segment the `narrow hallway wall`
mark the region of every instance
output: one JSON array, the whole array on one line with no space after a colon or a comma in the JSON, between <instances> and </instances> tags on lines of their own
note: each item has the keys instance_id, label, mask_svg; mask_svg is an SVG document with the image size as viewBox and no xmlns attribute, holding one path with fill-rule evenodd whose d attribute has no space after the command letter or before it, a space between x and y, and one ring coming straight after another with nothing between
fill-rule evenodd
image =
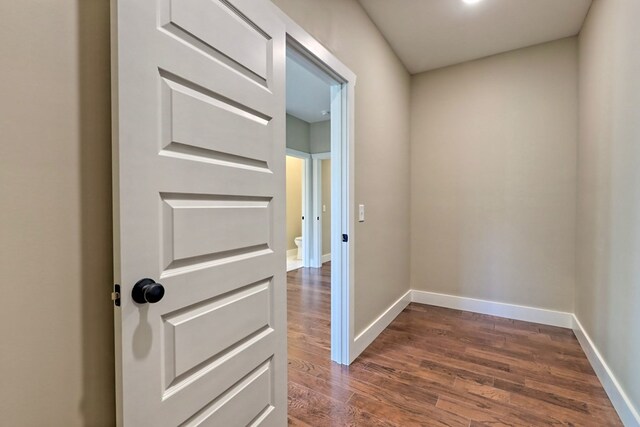
<instances>
[{"instance_id":1,"label":"narrow hallway wall","mask_svg":"<svg viewBox=\"0 0 640 427\"><path fill-rule=\"evenodd\" d=\"M3 385L0 389L0 425L26 427L110 427L115 424L113 310L110 295L113 283L111 201L110 5L108 0L0 1L2 56L0 67L0 125L3 140L0 158L0 267L4 300L0 316L0 377Z\"/></svg>"},{"instance_id":2,"label":"narrow hallway wall","mask_svg":"<svg viewBox=\"0 0 640 427\"><path fill-rule=\"evenodd\" d=\"M576 315L635 407L636 412L640 413L640 259L640 144L640 35L637 22L640 15L640 3L636 0L595 0L588 15L579 39L580 101L580 121L578 155L578 214Z\"/></svg>"}]
</instances>

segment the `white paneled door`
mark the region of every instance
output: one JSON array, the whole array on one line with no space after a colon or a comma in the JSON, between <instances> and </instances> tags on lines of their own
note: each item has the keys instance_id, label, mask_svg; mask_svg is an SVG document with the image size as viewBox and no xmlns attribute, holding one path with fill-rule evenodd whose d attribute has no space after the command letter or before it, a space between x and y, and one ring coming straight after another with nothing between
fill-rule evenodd
<instances>
[{"instance_id":1,"label":"white paneled door","mask_svg":"<svg viewBox=\"0 0 640 427\"><path fill-rule=\"evenodd\" d=\"M269 0L113 0L114 148L114 202L116 282L121 286L116 308L117 396L119 424L128 427L286 425L286 352L285 213L285 135L284 116L285 28Z\"/></svg>"}]
</instances>

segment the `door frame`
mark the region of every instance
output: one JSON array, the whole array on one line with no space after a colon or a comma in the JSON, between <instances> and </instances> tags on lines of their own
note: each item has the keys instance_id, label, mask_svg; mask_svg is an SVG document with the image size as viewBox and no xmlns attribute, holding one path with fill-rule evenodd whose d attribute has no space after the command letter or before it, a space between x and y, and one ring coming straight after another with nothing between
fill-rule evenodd
<instances>
[{"instance_id":1,"label":"door frame","mask_svg":"<svg viewBox=\"0 0 640 427\"><path fill-rule=\"evenodd\" d=\"M277 7L285 26L287 48L308 60L338 83L331 87L331 142L332 164L332 194L340 194L332 205L332 231L331 296L331 360L340 364L348 365L358 356L354 344L355 333L354 329L355 237L354 196L355 190L354 169L355 161L354 136L356 75L334 55L287 15ZM347 241L343 242L343 235L347 236Z\"/></svg>"},{"instance_id":2,"label":"door frame","mask_svg":"<svg viewBox=\"0 0 640 427\"><path fill-rule=\"evenodd\" d=\"M323 189L322 182L322 160L331 160L331 152L325 152L321 153L311 153L312 171L313 169L312 177L313 211L313 217L317 219L314 223L311 240L313 253L317 255L312 260L312 267L320 268L324 262L331 261L324 259L323 246L323 227L321 218L326 213L322 211L322 193ZM331 193L332 200L330 205L333 206L333 193Z\"/></svg>"},{"instance_id":3,"label":"door frame","mask_svg":"<svg viewBox=\"0 0 640 427\"><path fill-rule=\"evenodd\" d=\"M312 228L313 221L309 219L312 217L312 194L312 159L311 154L286 147L286 156L297 158L303 160L302 171L302 183L301 187L302 191L301 197L302 203L302 227L301 233L303 240L302 255L303 267L313 266L313 252L308 243L313 235Z\"/></svg>"}]
</instances>

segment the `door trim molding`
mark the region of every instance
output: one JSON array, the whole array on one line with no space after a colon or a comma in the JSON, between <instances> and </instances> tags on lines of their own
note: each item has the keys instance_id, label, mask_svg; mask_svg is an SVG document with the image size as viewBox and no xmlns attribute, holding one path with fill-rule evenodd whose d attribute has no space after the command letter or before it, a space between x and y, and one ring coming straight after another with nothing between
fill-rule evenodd
<instances>
[{"instance_id":1,"label":"door trim molding","mask_svg":"<svg viewBox=\"0 0 640 427\"><path fill-rule=\"evenodd\" d=\"M324 152L320 153L312 153L311 155L312 159L316 159L323 160L331 159L331 152Z\"/></svg>"},{"instance_id":2,"label":"door trim molding","mask_svg":"<svg viewBox=\"0 0 640 427\"><path fill-rule=\"evenodd\" d=\"M310 240L311 258L311 267L316 268L320 268L322 265L322 217L323 213L321 208L322 204L322 174L321 161L313 157L313 153L311 162L312 166L312 181L311 185L312 203L313 214L312 217L312 236Z\"/></svg>"},{"instance_id":3,"label":"door trim molding","mask_svg":"<svg viewBox=\"0 0 640 427\"><path fill-rule=\"evenodd\" d=\"M312 241L313 245L313 254L312 267L320 268L323 263L327 262L323 253L323 225L321 220L317 220L325 214L322 210L322 193L323 189L322 168L322 160L331 160L332 156L330 152L311 153L313 171L312 192L314 199L314 218L313 237ZM331 207L334 204L333 199L333 179L331 179ZM333 213L329 212L330 216ZM333 229L331 233L333 236Z\"/></svg>"},{"instance_id":4,"label":"door trim molding","mask_svg":"<svg viewBox=\"0 0 640 427\"><path fill-rule=\"evenodd\" d=\"M311 192L313 199L312 205L313 213L313 230L312 239L310 240L312 257L311 260L311 267L320 268L325 261L323 251L323 223L322 218L326 213L322 211L323 201L323 184L322 160L331 159L331 152L323 153L319 156L316 154L312 154L312 177ZM333 192L331 194L331 207L334 204L333 199ZM331 186L333 191L333 179L331 179ZM331 210L328 215L332 215ZM334 234L332 230L329 231Z\"/></svg>"},{"instance_id":5,"label":"door trim molding","mask_svg":"<svg viewBox=\"0 0 640 427\"><path fill-rule=\"evenodd\" d=\"M285 25L287 49L304 60L309 61L325 73L329 80L334 80L331 89L331 144L332 174L332 194L341 194L332 205L332 238L331 251L333 261L331 267L331 359L340 364L348 365L359 354L354 351L354 293L355 274L354 270L355 258L355 219L353 213L355 187L354 172L355 87L356 83L356 75L336 57L276 6ZM348 242L342 242L343 233L349 236Z\"/></svg>"},{"instance_id":6,"label":"door trim molding","mask_svg":"<svg viewBox=\"0 0 640 427\"><path fill-rule=\"evenodd\" d=\"M311 159L312 155L308 153L301 151L293 149L287 147L286 150L286 155L289 156L298 158L303 159Z\"/></svg>"}]
</instances>

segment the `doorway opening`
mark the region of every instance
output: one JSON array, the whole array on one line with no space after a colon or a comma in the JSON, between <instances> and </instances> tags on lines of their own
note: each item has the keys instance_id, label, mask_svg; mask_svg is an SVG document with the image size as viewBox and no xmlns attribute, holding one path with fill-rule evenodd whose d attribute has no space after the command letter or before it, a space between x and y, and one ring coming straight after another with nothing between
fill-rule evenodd
<instances>
[{"instance_id":1,"label":"doorway opening","mask_svg":"<svg viewBox=\"0 0 640 427\"><path fill-rule=\"evenodd\" d=\"M338 83L312 63L292 49L288 49L286 59L286 215L287 281L289 355L291 362L297 359L306 360L316 355L329 359L331 344L331 231L330 227L331 221L331 171L327 168L331 161L331 87Z\"/></svg>"},{"instance_id":2,"label":"doorway opening","mask_svg":"<svg viewBox=\"0 0 640 427\"><path fill-rule=\"evenodd\" d=\"M350 350L353 339L352 276L353 248L349 241L352 220L349 211L353 182L351 172L352 153L350 130L347 125L352 118L353 110L347 110L347 99L353 95L352 83L341 77L316 55L323 49L308 44L317 43L304 34L307 46L288 33L286 70L287 212L287 270L289 313L289 331L290 353L297 337L308 337L335 362L348 365L353 359ZM306 341L302 347L309 347Z\"/></svg>"},{"instance_id":3,"label":"doorway opening","mask_svg":"<svg viewBox=\"0 0 640 427\"><path fill-rule=\"evenodd\" d=\"M287 149L286 166L286 194L287 272L301 267L312 268L321 268L323 263L330 261L331 245L331 234L330 230L331 218L331 169L331 87L337 82L293 51L288 51L286 66L287 75L286 116L286 145Z\"/></svg>"},{"instance_id":4,"label":"doorway opening","mask_svg":"<svg viewBox=\"0 0 640 427\"><path fill-rule=\"evenodd\" d=\"M287 260L287 272L311 266L309 246L312 236L306 225L313 222L310 218L309 197L312 193L309 187L310 181L309 176L312 172L311 157L310 153L287 148L286 163L286 238ZM288 115L287 119L288 123L296 118Z\"/></svg>"}]
</instances>

